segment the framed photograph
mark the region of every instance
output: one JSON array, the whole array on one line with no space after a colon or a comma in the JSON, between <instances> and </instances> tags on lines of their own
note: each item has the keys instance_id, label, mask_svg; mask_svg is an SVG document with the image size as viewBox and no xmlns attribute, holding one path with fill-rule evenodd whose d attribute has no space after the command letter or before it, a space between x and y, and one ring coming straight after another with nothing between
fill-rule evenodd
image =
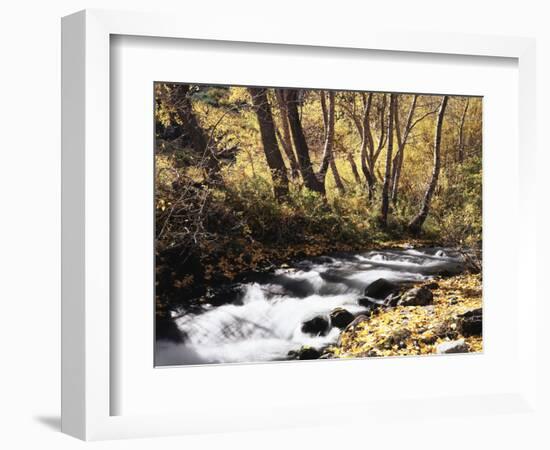
<instances>
[{"instance_id":1,"label":"framed photograph","mask_svg":"<svg viewBox=\"0 0 550 450\"><path fill-rule=\"evenodd\" d=\"M348 30L331 36L312 25L309 34L248 27L208 30L163 14L93 11L82 11L63 19L63 167L63 250L62 429L67 433L86 440L351 423L416 415L434 408L443 421L433 437L453 428L450 418L495 417L505 411L527 420L537 416L536 353L524 343L536 340L536 286L529 281L536 246L533 186L535 108L534 41L522 38ZM486 426L498 428L498 420L486 419Z\"/></svg>"}]
</instances>

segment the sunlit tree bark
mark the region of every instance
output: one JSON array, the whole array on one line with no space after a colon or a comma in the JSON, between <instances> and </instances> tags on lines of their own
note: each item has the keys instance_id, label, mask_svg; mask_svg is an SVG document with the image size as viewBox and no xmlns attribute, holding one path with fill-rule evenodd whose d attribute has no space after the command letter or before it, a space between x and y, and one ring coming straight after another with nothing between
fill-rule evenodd
<instances>
[{"instance_id":1,"label":"sunlit tree bark","mask_svg":"<svg viewBox=\"0 0 550 450\"><path fill-rule=\"evenodd\" d=\"M411 233L415 234L419 234L422 228L423 224L427 217L429 212L432 197L437 186L440 171L441 157L441 152L440 148L441 144L442 129L444 120L445 111L448 101L448 96L444 96L440 105L436 126L436 129L434 141L434 164L431 179L425 193L420 211L411 221L408 226Z\"/></svg>"},{"instance_id":2,"label":"sunlit tree bark","mask_svg":"<svg viewBox=\"0 0 550 450\"><path fill-rule=\"evenodd\" d=\"M290 174L292 178L296 178L299 174L299 169L297 160L292 145L292 139L288 121L288 116L285 98L284 97L284 93L282 89L275 89L275 96L276 98L280 116L282 134L276 129L277 134L289 163L291 169Z\"/></svg>"},{"instance_id":3,"label":"sunlit tree bark","mask_svg":"<svg viewBox=\"0 0 550 450\"><path fill-rule=\"evenodd\" d=\"M390 94L390 104L388 122L388 141L386 157L386 163L384 180L382 192L381 212L380 217L380 222L383 226L387 226L387 219L389 208L389 199L391 179L391 170L393 146L393 135L394 121L396 106L396 100L397 94Z\"/></svg>"},{"instance_id":4,"label":"sunlit tree bark","mask_svg":"<svg viewBox=\"0 0 550 450\"><path fill-rule=\"evenodd\" d=\"M369 199L373 198L377 180L376 169L376 163L386 141L386 127L385 123L386 113L386 104L387 100L385 94L363 93L360 94L361 106L358 111L355 93L347 96L347 100L341 103L344 110L355 126L360 137L361 142L360 147L360 155L361 167L369 195ZM379 132L376 142L372 132L373 126L371 123L374 119L372 110L374 109L375 98L378 100L375 113L379 113Z\"/></svg>"},{"instance_id":5,"label":"sunlit tree bark","mask_svg":"<svg viewBox=\"0 0 550 450\"><path fill-rule=\"evenodd\" d=\"M335 162L334 149L335 119L335 91L329 91L329 104L328 109L326 104L325 91L319 91L322 111L323 115L324 131L325 144L322 162L319 174L320 181L326 184L326 173L329 166L335 180L335 184L340 193L345 193L345 188L339 173Z\"/></svg>"},{"instance_id":6,"label":"sunlit tree bark","mask_svg":"<svg viewBox=\"0 0 550 450\"><path fill-rule=\"evenodd\" d=\"M392 188L391 199L394 204L397 201L399 184L404 157L405 149L410 132L412 129L413 122L412 121L416 107L418 95L414 95L410 106L404 127L402 132L399 117L399 106L398 99L396 99L395 114L394 120L395 120L394 128L398 146L396 154L393 161L392 174Z\"/></svg>"},{"instance_id":7,"label":"sunlit tree bark","mask_svg":"<svg viewBox=\"0 0 550 450\"><path fill-rule=\"evenodd\" d=\"M361 182L361 178L358 169L357 165L352 154L348 152L346 155L346 157L349 163L356 183L360 184Z\"/></svg>"},{"instance_id":8,"label":"sunlit tree bark","mask_svg":"<svg viewBox=\"0 0 550 450\"><path fill-rule=\"evenodd\" d=\"M467 114L469 106L470 100L471 99L467 98L461 119L459 131L458 153L457 158L458 162L462 163L464 160L464 146L465 148L464 139L464 127Z\"/></svg>"}]
</instances>

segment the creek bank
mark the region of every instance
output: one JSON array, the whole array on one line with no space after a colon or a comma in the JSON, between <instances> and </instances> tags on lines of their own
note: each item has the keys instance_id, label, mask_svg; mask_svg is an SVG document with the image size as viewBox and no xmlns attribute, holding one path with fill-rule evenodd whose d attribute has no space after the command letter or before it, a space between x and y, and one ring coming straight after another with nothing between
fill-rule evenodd
<instances>
[{"instance_id":1,"label":"creek bank","mask_svg":"<svg viewBox=\"0 0 550 450\"><path fill-rule=\"evenodd\" d=\"M481 274L467 274L445 278L413 288L429 290L433 295L432 304L408 306L401 304L391 307L380 307L368 315L361 315L343 331L336 345L329 347L328 351L338 358L385 356L395 356L476 352L482 351L482 315ZM403 296L407 298L407 292Z\"/></svg>"},{"instance_id":2,"label":"creek bank","mask_svg":"<svg viewBox=\"0 0 550 450\"><path fill-rule=\"evenodd\" d=\"M214 290L210 285L198 312L181 309L171 316L183 339L171 347L163 344L157 365L196 363L267 361L286 359L310 359L354 356L344 347L350 343L350 334L362 339L366 328L370 329L366 334L375 336L378 331L372 325L380 317L391 317L397 311L410 311L413 324L415 315L426 315L426 324L438 327L437 336L423 336L425 343L436 344L441 337L448 339L461 338L458 324L441 323L437 320L441 291L464 270L463 260L455 250L438 248L407 248L313 257L282 266L272 272L246 275L249 282L227 283ZM419 332L411 326L396 322L380 336L380 355L407 351L411 340ZM462 307L462 297L458 291L446 295L456 308ZM375 347L363 352L362 356L380 356ZM386 286L386 292L373 293L371 285ZM400 302L421 304L425 306L402 306ZM440 276L454 274L449 278Z\"/></svg>"}]
</instances>

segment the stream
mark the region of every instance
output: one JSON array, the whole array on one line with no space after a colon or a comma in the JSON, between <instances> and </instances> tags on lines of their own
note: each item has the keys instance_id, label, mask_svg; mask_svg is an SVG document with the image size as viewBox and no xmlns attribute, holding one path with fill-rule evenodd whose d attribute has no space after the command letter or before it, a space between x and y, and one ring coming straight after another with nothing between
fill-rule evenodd
<instances>
[{"instance_id":1,"label":"stream","mask_svg":"<svg viewBox=\"0 0 550 450\"><path fill-rule=\"evenodd\" d=\"M186 337L183 343L160 341L156 343L155 366L274 361L287 359L288 352L297 350L305 345L321 349L337 341L342 330L331 326L325 335L314 336L302 331L303 323L317 316L328 316L336 307L341 307L356 315L366 311L358 302L369 284L380 278L397 283L408 283L426 280L442 274L455 275L464 271L464 262L459 252L445 248L427 248L371 251L363 253L342 254L305 259L289 267L280 268L257 282L244 284L239 301L229 304L207 307L200 314L184 314L174 319L178 327Z\"/></svg>"}]
</instances>

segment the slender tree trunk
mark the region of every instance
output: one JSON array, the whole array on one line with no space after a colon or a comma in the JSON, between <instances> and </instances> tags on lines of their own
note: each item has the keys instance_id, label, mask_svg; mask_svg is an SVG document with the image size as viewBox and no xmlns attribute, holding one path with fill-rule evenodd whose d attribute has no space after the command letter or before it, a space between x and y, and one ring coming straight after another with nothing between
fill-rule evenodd
<instances>
[{"instance_id":1,"label":"slender tree trunk","mask_svg":"<svg viewBox=\"0 0 550 450\"><path fill-rule=\"evenodd\" d=\"M329 107L327 110L325 91L320 90L319 93L323 117L325 145L321 167L319 173L321 181L323 183L326 175L323 175L323 169L326 162L326 158L329 160L328 163L334 178L337 189L341 194L345 193L345 188L339 173L335 162L334 151L335 103L335 92L329 92ZM326 154L330 145L330 155Z\"/></svg>"},{"instance_id":2,"label":"slender tree trunk","mask_svg":"<svg viewBox=\"0 0 550 450\"><path fill-rule=\"evenodd\" d=\"M325 91L321 90L320 92L319 90L320 100L321 106L323 119L324 129L324 139L326 140L328 129L329 115L327 109L325 93Z\"/></svg>"},{"instance_id":3,"label":"slender tree trunk","mask_svg":"<svg viewBox=\"0 0 550 450\"><path fill-rule=\"evenodd\" d=\"M279 138L290 165L291 171L291 176L293 179L297 177L299 173L298 163L292 146L292 140L288 121L288 117L285 99L282 89L275 89L275 94L280 114L281 122L282 136L278 133Z\"/></svg>"},{"instance_id":4,"label":"slender tree trunk","mask_svg":"<svg viewBox=\"0 0 550 450\"><path fill-rule=\"evenodd\" d=\"M334 157L334 155L332 155L330 162L330 166L335 182L335 184L340 194L344 194L346 190L342 180L339 173Z\"/></svg>"},{"instance_id":5,"label":"slender tree trunk","mask_svg":"<svg viewBox=\"0 0 550 450\"><path fill-rule=\"evenodd\" d=\"M398 146L398 151L394 159L392 170L393 171L392 178L392 190L391 199L394 204L397 202L398 194L398 190L406 145L409 134L412 128L412 121L416 107L418 95L414 95L408 114L403 134L401 132L398 109L399 110L398 104L396 101L395 116L395 129Z\"/></svg>"},{"instance_id":6,"label":"slender tree trunk","mask_svg":"<svg viewBox=\"0 0 550 450\"><path fill-rule=\"evenodd\" d=\"M468 109L469 107L469 98L468 98L465 105L461 119L461 121L459 131L458 153L458 157L457 159L460 164L464 161L464 127Z\"/></svg>"},{"instance_id":7,"label":"slender tree trunk","mask_svg":"<svg viewBox=\"0 0 550 450\"><path fill-rule=\"evenodd\" d=\"M284 199L288 194L288 179L285 164L277 142L275 127L270 106L267 97L267 90L262 88L249 88L259 125L262 143L267 162L270 169L274 187L274 191L275 197L279 200Z\"/></svg>"},{"instance_id":8,"label":"slender tree trunk","mask_svg":"<svg viewBox=\"0 0 550 450\"><path fill-rule=\"evenodd\" d=\"M329 91L329 101L325 133L325 141L323 155L319 172L319 176L320 182L324 184L326 176L331 160L333 160L333 149L335 126L335 95L334 91ZM322 98L324 98L323 94Z\"/></svg>"},{"instance_id":9,"label":"slender tree trunk","mask_svg":"<svg viewBox=\"0 0 550 450\"><path fill-rule=\"evenodd\" d=\"M420 233L423 224L426 219L429 212L432 197L437 185L440 171L441 157L440 145L445 111L448 101L448 96L444 96L440 106L436 126L436 130L434 142L434 164L431 179L424 196L421 208L418 214L413 218L409 224L409 228L410 232L416 235Z\"/></svg>"},{"instance_id":10,"label":"slender tree trunk","mask_svg":"<svg viewBox=\"0 0 550 450\"><path fill-rule=\"evenodd\" d=\"M297 106L298 98L298 90L289 88L286 92L286 103L289 122L292 136L298 159L299 168L306 187L311 190L325 195L324 185L318 179L314 171L309 154L309 150L302 127Z\"/></svg>"},{"instance_id":11,"label":"slender tree trunk","mask_svg":"<svg viewBox=\"0 0 550 450\"><path fill-rule=\"evenodd\" d=\"M360 155L361 167L366 183L369 196L369 200L373 200L376 178L374 171L374 166L375 162L373 158L373 149L374 145L370 125L370 114L372 103L373 93L369 93L367 97L362 93L363 103L363 112L361 125L358 129L361 133L361 142Z\"/></svg>"},{"instance_id":12,"label":"slender tree trunk","mask_svg":"<svg viewBox=\"0 0 550 450\"><path fill-rule=\"evenodd\" d=\"M361 179L358 170L357 166L352 154L347 152L346 156L350 165L352 172L352 173L357 184L361 184Z\"/></svg>"},{"instance_id":13,"label":"slender tree trunk","mask_svg":"<svg viewBox=\"0 0 550 450\"><path fill-rule=\"evenodd\" d=\"M387 219L389 207L389 199L391 179L391 169L393 146L393 132L396 103L397 94L390 94L390 103L388 123L388 132L387 136L388 141L386 159L386 163L384 181L382 192L381 213L380 218L380 222L384 227L387 226Z\"/></svg>"}]
</instances>

